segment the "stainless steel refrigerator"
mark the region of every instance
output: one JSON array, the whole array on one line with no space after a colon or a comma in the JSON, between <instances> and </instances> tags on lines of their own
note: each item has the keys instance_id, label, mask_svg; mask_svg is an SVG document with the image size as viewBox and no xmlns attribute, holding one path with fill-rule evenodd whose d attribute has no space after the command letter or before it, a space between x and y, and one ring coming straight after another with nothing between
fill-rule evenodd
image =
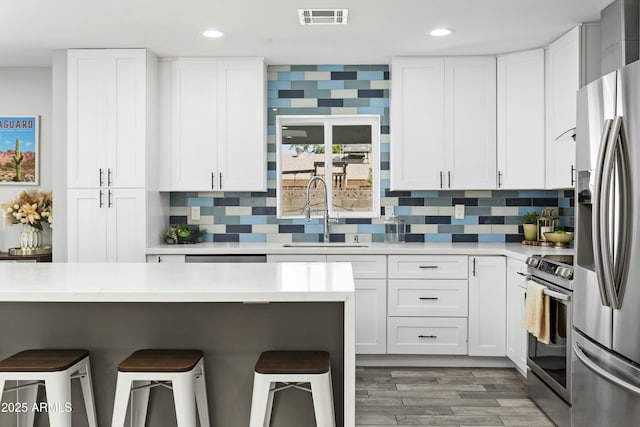
<instances>
[{"instance_id":1,"label":"stainless steel refrigerator","mask_svg":"<svg viewBox=\"0 0 640 427\"><path fill-rule=\"evenodd\" d=\"M576 190L576 263L574 272L572 380L572 426L637 426L640 419L640 62L635 62L588 85L578 92L578 119L576 132L578 180Z\"/></svg>"}]
</instances>

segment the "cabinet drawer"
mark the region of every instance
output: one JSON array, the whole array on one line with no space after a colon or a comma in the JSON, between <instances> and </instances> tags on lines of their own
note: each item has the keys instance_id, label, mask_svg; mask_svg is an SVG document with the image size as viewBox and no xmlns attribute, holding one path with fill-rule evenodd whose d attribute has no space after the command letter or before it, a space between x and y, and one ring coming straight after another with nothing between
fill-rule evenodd
<instances>
[{"instance_id":1,"label":"cabinet drawer","mask_svg":"<svg viewBox=\"0 0 640 427\"><path fill-rule=\"evenodd\" d=\"M468 313L468 280L388 280L388 312L390 316L405 316L466 317Z\"/></svg>"},{"instance_id":2,"label":"cabinet drawer","mask_svg":"<svg viewBox=\"0 0 640 427\"><path fill-rule=\"evenodd\" d=\"M299 255L279 254L267 254L267 263L280 262L326 262L326 255L303 254Z\"/></svg>"},{"instance_id":3,"label":"cabinet drawer","mask_svg":"<svg viewBox=\"0 0 640 427\"><path fill-rule=\"evenodd\" d=\"M468 256L449 255L390 255L388 259L389 278L417 278L440 279L468 279Z\"/></svg>"},{"instance_id":4,"label":"cabinet drawer","mask_svg":"<svg viewBox=\"0 0 640 427\"><path fill-rule=\"evenodd\" d=\"M146 263L185 263L185 255L175 254L170 255L146 255Z\"/></svg>"},{"instance_id":5,"label":"cabinet drawer","mask_svg":"<svg viewBox=\"0 0 640 427\"><path fill-rule=\"evenodd\" d=\"M385 255L327 255L327 262L351 262L353 271L354 278L360 278L364 279L371 278L386 278L387 268Z\"/></svg>"},{"instance_id":6,"label":"cabinet drawer","mask_svg":"<svg viewBox=\"0 0 640 427\"><path fill-rule=\"evenodd\" d=\"M409 317L405 318L389 317L388 324L387 354L439 354L456 355L467 354L467 318L431 318L427 317L415 318Z\"/></svg>"}]
</instances>

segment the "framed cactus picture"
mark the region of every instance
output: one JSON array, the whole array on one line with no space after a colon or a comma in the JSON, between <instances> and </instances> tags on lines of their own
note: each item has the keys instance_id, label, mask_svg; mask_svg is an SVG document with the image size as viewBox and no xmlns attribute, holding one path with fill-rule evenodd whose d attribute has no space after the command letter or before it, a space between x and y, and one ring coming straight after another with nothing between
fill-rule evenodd
<instances>
[{"instance_id":1,"label":"framed cactus picture","mask_svg":"<svg viewBox=\"0 0 640 427\"><path fill-rule=\"evenodd\" d=\"M39 185L39 116L0 116L0 185Z\"/></svg>"}]
</instances>

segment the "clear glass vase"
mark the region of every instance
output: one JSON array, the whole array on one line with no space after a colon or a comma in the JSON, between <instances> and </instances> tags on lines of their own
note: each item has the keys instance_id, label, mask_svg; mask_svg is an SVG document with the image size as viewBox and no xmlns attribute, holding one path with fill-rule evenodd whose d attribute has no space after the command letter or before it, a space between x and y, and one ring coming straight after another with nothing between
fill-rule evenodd
<instances>
[{"instance_id":1,"label":"clear glass vase","mask_svg":"<svg viewBox=\"0 0 640 427\"><path fill-rule=\"evenodd\" d=\"M39 248L42 246L42 231L31 226L32 225L24 224L23 229L21 233L21 238L20 245L21 249L26 250L31 250Z\"/></svg>"}]
</instances>

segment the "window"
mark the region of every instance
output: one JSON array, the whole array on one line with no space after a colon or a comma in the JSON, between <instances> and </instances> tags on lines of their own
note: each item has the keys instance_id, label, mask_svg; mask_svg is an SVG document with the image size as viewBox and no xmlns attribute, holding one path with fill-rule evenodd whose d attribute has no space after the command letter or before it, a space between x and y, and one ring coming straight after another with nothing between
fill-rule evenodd
<instances>
[{"instance_id":1,"label":"window","mask_svg":"<svg viewBox=\"0 0 640 427\"><path fill-rule=\"evenodd\" d=\"M311 178L318 176L326 182L329 213L330 217L378 217L380 213L379 164L380 117L376 115L358 115L354 116L276 116L278 218L293 218L304 217L307 197L307 187ZM318 180L309 187L312 215L322 217L324 209L324 188Z\"/></svg>"}]
</instances>

